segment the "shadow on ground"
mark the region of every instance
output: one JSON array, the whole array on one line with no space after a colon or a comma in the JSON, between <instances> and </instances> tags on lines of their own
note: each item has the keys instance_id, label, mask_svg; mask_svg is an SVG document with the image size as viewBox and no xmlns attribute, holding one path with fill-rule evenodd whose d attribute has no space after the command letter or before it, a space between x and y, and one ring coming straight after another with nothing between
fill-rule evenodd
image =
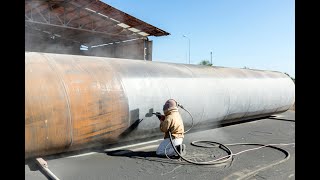
<instances>
[{"instance_id":1,"label":"shadow on ground","mask_svg":"<svg viewBox=\"0 0 320 180\"><path fill-rule=\"evenodd\" d=\"M130 150L116 150L114 151L110 151L104 152L108 155L113 156L117 156L134 157L158 157L155 151L148 151L150 152L143 151L139 151L135 152Z\"/></svg>"},{"instance_id":2,"label":"shadow on ground","mask_svg":"<svg viewBox=\"0 0 320 180\"><path fill-rule=\"evenodd\" d=\"M28 166L31 172L32 171L38 171L42 173L46 178L50 180L51 179L49 175L48 177L48 175L41 167L40 169L40 165L35 161L37 160L34 159L32 160L25 161L25 165L29 165Z\"/></svg>"},{"instance_id":3,"label":"shadow on ground","mask_svg":"<svg viewBox=\"0 0 320 180\"><path fill-rule=\"evenodd\" d=\"M105 153L110 156L119 156L132 158L150 161L155 162L165 163L169 164L173 164L188 165L189 163L183 161L178 157L170 157L170 159L165 156L158 156L156 153L156 151L140 151L122 150L116 150L114 151L106 151Z\"/></svg>"}]
</instances>

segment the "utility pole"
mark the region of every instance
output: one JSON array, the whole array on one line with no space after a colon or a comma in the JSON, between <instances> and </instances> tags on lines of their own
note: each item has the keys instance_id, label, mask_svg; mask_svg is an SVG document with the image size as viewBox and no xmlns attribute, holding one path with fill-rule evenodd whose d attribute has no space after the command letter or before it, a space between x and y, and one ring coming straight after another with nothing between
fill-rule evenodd
<instances>
[{"instance_id":1,"label":"utility pole","mask_svg":"<svg viewBox=\"0 0 320 180\"><path fill-rule=\"evenodd\" d=\"M182 36L188 39L189 53L189 65L190 63L190 38L184 35Z\"/></svg>"}]
</instances>

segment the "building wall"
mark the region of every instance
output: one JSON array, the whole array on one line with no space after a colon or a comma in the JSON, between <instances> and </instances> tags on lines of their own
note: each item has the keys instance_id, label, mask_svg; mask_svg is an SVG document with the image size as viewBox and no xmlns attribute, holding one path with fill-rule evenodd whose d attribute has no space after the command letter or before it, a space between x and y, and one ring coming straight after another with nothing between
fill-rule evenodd
<instances>
[{"instance_id":1,"label":"building wall","mask_svg":"<svg viewBox=\"0 0 320 180\"><path fill-rule=\"evenodd\" d=\"M110 45L93 48L92 50L85 52L85 54L95 56L100 56L118 58L133 59L144 60L152 60L152 41L144 40L137 40L130 42L126 42ZM146 48L146 51L143 49Z\"/></svg>"},{"instance_id":2,"label":"building wall","mask_svg":"<svg viewBox=\"0 0 320 180\"><path fill-rule=\"evenodd\" d=\"M98 47L93 48L88 50L89 51L84 51L80 50L80 44L68 41L57 37L53 39L48 36L41 36L34 34L30 33L26 33L25 38L25 51L38 52L54 53L65 54L77 55L96 56L119 58L145 60L152 61L152 41L146 40L141 39L127 42L123 42L116 44ZM146 50L143 49L146 48Z\"/></svg>"},{"instance_id":3,"label":"building wall","mask_svg":"<svg viewBox=\"0 0 320 180\"><path fill-rule=\"evenodd\" d=\"M56 37L53 39L48 36L44 36L30 33L26 33L25 36L25 51L38 52L55 53L64 54L83 55L83 54L80 50L80 45L81 44L72 42L59 38Z\"/></svg>"}]
</instances>

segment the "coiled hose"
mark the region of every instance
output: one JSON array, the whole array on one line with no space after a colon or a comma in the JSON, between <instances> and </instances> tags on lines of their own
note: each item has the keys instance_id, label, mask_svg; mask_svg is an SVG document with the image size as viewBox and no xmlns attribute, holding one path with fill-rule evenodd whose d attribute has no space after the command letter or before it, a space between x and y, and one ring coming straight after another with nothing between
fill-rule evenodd
<instances>
[{"instance_id":1,"label":"coiled hose","mask_svg":"<svg viewBox=\"0 0 320 180\"><path fill-rule=\"evenodd\" d=\"M176 154L177 153L178 154L180 158L187 162L197 165L215 165L225 163L229 161L233 160L233 157L242 153L254 150L260 149L266 147L270 147L274 149L278 150L282 152L286 155L285 159L279 161L275 163L271 164L263 169L268 168L274 166L274 165L282 163L286 161L290 158L290 153L287 151L281 148L275 146L282 146L293 145L296 143L290 143L286 144L280 143L282 144L267 144L267 145L256 143L241 143L225 144L225 145L221 143L212 141L195 141L191 142L191 145L204 148L213 148L218 146L220 148L226 151L228 155L209 161L199 162L193 161L189 159L186 158L180 154L173 143L172 136L171 132L169 130L169 134L170 142ZM234 153L226 146L234 146L237 145L252 145L261 146L259 147L244 150L236 153ZM190 128L183 133L186 133L192 129L194 124L193 121L193 117L189 111L185 109L182 105L178 104L178 106L182 108L184 110L191 116L192 120L192 124ZM211 144L211 147L200 145L198 144L200 143ZM170 159L168 156L166 152L167 146L165 149L165 153L166 157Z\"/></svg>"}]
</instances>

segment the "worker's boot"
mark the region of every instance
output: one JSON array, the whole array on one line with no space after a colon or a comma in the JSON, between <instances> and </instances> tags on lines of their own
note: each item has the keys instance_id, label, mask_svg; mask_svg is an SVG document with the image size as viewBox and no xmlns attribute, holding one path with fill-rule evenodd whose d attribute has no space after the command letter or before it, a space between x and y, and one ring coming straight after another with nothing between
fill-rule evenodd
<instances>
[{"instance_id":1,"label":"worker's boot","mask_svg":"<svg viewBox=\"0 0 320 180\"><path fill-rule=\"evenodd\" d=\"M186 152L186 148L185 144L179 144L181 145L177 145L176 148L180 154L181 156L185 156Z\"/></svg>"}]
</instances>

